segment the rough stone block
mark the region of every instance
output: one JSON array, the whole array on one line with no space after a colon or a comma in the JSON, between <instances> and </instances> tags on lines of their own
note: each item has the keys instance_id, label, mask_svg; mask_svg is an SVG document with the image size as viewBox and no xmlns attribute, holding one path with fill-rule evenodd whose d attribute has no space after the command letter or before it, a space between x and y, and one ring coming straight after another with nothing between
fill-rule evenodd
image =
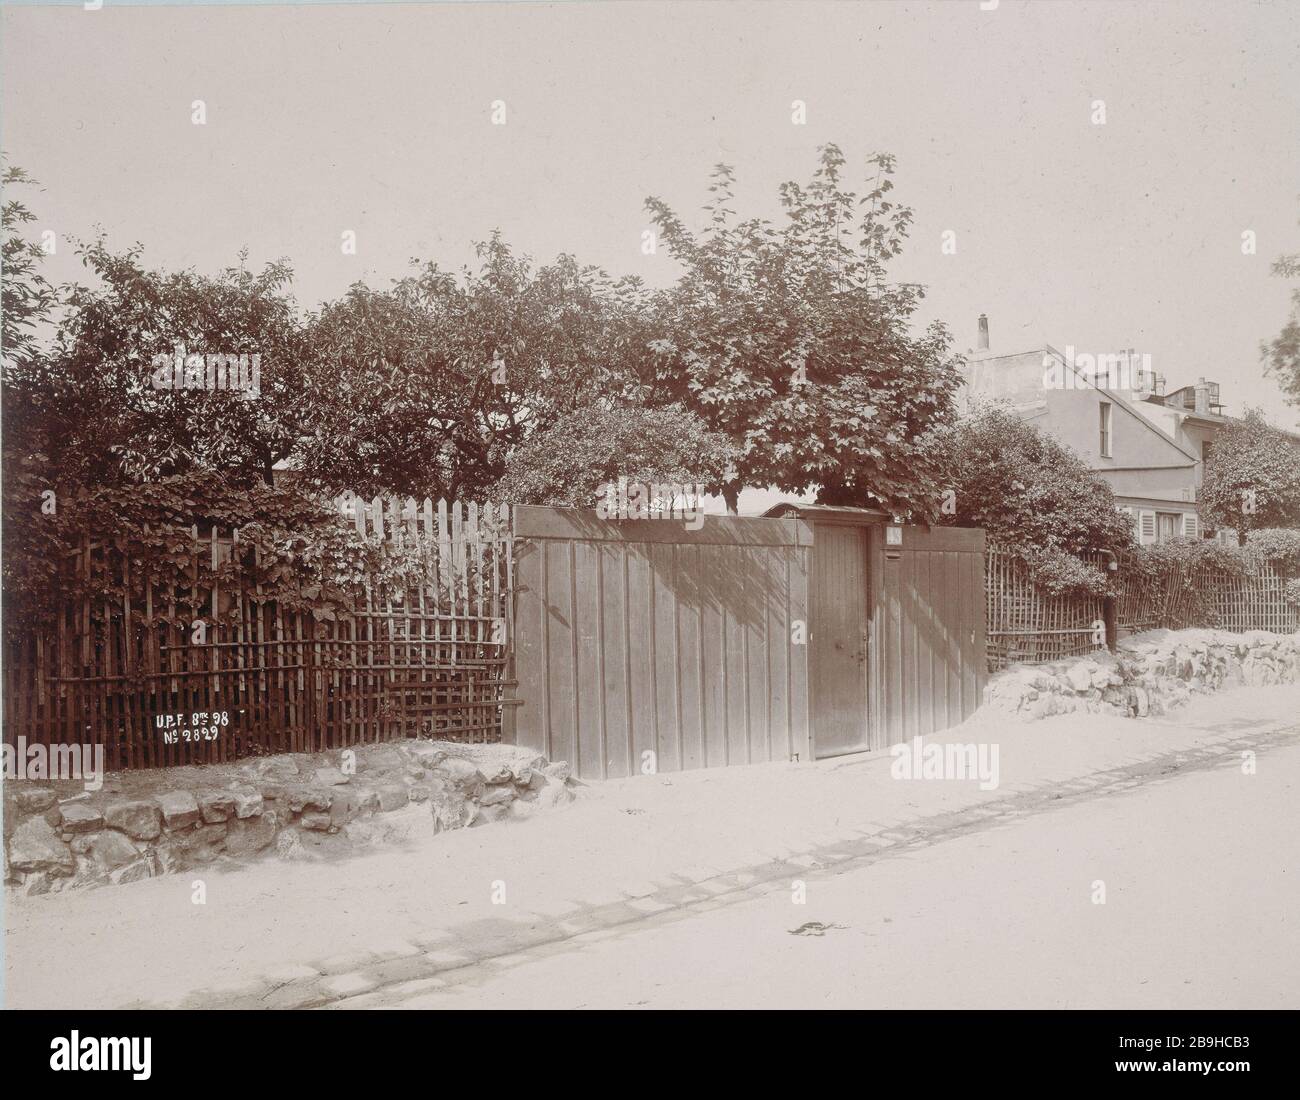
<instances>
[{"instance_id":1,"label":"rough stone block","mask_svg":"<svg viewBox=\"0 0 1300 1100\"><path fill-rule=\"evenodd\" d=\"M110 871L131 864L139 858L139 851L127 836L120 832L110 829L99 833L91 844L89 852L91 858L98 867Z\"/></svg>"},{"instance_id":2,"label":"rough stone block","mask_svg":"<svg viewBox=\"0 0 1300 1100\"><path fill-rule=\"evenodd\" d=\"M380 812L390 812L405 807L409 801L409 795L406 787L399 784L386 784L377 788L376 792L379 800L379 806Z\"/></svg>"},{"instance_id":3,"label":"rough stone block","mask_svg":"<svg viewBox=\"0 0 1300 1100\"><path fill-rule=\"evenodd\" d=\"M227 821L235 811L236 800L231 792L216 790L200 792L197 797L202 820L207 823L218 823Z\"/></svg>"},{"instance_id":4,"label":"rough stone block","mask_svg":"<svg viewBox=\"0 0 1300 1100\"><path fill-rule=\"evenodd\" d=\"M57 794L53 789L36 787L17 790L15 797L16 805L19 811L24 814L43 813L53 807L57 801Z\"/></svg>"},{"instance_id":5,"label":"rough stone block","mask_svg":"<svg viewBox=\"0 0 1300 1100\"><path fill-rule=\"evenodd\" d=\"M229 855L248 855L263 850L271 844L275 837L277 825L276 814L272 813L261 813L255 817L244 819L237 818L228 823L225 850Z\"/></svg>"},{"instance_id":6,"label":"rough stone block","mask_svg":"<svg viewBox=\"0 0 1300 1100\"><path fill-rule=\"evenodd\" d=\"M235 814L237 818L244 819L263 814L264 804L262 793L248 788L235 788L231 792L235 802Z\"/></svg>"},{"instance_id":7,"label":"rough stone block","mask_svg":"<svg viewBox=\"0 0 1300 1100\"><path fill-rule=\"evenodd\" d=\"M164 823L169 830L176 830L198 823L202 817L194 793L186 790L167 791L157 797L157 801L161 810Z\"/></svg>"},{"instance_id":8,"label":"rough stone block","mask_svg":"<svg viewBox=\"0 0 1300 1100\"><path fill-rule=\"evenodd\" d=\"M104 818L102 812L96 807L84 802L66 802L60 804L61 826L63 831L69 833L79 833L96 831L104 826Z\"/></svg>"},{"instance_id":9,"label":"rough stone block","mask_svg":"<svg viewBox=\"0 0 1300 1100\"><path fill-rule=\"evenodd\" d=\"M161 834L160 813L158 805L152 800L141 799L109 802L104 811L104 821L109 827L119 830L136 839L149 840L157 838Z\"/></svg>"},{"instance_id":10,"label":"rough stone block","mask_svg":"<svg viewBox=\"0 0 1300 1100\"><path fill-rule=\"evenodd\" d=\"M9 841L8 854L10 867L21 872L48 872L67 875L75 871L76 861L70 848L60 840L55 831L43 817L33 817L19 824Z\"/></svg>"}]
</instances>

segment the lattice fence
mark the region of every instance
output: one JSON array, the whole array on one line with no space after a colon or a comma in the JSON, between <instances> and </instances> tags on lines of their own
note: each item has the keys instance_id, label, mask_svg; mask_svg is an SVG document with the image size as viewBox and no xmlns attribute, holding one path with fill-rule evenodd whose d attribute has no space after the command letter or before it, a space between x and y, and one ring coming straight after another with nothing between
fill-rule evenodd
<instances>
[{"instance_id":1,"label":"lattice fence","mask_svg":"<svg viewBox=\"0 0 1300 1100\"><path fill-rule=\"evenodd\" d=\"M1203 568L1174 567L1153 578L1141 576L1122 558L1118 572L1117 617L1121 634L1145 630L1211 627L1236 632L1259 629L1286 634L1300 629L1300 609L1287 601L1285 590L1289 574L1276 563L1261 563L1240 575ZM991 549L986 553L985 576L989 668L995 670L1015 662L1042 663L1104 649L1097 639L1097 625L1104 615L1101 596L1046 594L1032 582L1024 565L1005 551ZM1087 559L1103 570L1107 566L1105 555L1092 555Z\"/></svg>"},{"instance_id":2,"label":"lattice fence","mask_svg":"<svg viewBox=\"0 0 1300 1100\"><path fill-rule=\"evenodd\" d=\"M1046 594L1033 583L1024 564L1004 551L988 549L985 560L985 590L987 605L986 635L989 666L992 671L1016 662L1043 663L1089 652L1097 649L1095 623L1103 617L1102 597Z\"/></svg>"},{"instance_id":3,"label":"lattice fence","mask_svg":"<svg viewBox=\"0 0 1300 1100\"><path fill-rule=\"evenodd\" d=\"M365 582L363 599L334 618L283 608L239 573L246 554L256 566L256 548L241 547L239 531L191 530L188 549L197 578L199 554L232 565L232 582L206 590L166 591L131 576L129 560L121 559L121 603L68 599L53 629L6 642L4 677L4 738L10 744L103 744L108 768L131 768L222 761L250 754L320 750L416 735L475 741L500 740L507 693L513 595L511 530L508 506L339 498L337 505L353 519L360 533L416 549L424 568L399 590ZM77 552L75 568L85 574L112 549L89 541ZM195 630L178 611L204 607L203 628Z\"/></svg>"}]
</instances>

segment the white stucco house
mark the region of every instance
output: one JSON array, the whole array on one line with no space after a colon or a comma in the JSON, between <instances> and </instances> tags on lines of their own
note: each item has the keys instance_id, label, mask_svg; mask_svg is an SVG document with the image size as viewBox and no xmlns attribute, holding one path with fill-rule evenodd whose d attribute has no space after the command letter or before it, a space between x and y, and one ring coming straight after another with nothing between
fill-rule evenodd
<instances>
[{"instance_id":1,"label":"white stucco house","mask_svg":"<svg viewBox=\"0 0 1300 1100\"><path fill-rule=\"evenodd\" d=\"M1216 537L1235 543L1235 532L1210 530L1200 517L1197 506L1205 459L1221 427L1232 420L1223 414L1218 384L1202 378L1171 393L1165 393L1164 379L1150 370L1130 349L1112 354L1082 354L1069 347L1063 352L1048 344L1006 353L995 353L989 346L987 318L981 315L978 346L966 356L965 395L968 400L978 396L1006 401L1023 417L1079 454L1091 470L1111 484L1119 507L1131 518L1138 541L1147 544L1179 537Z\"/></svg>"}]
</instances>

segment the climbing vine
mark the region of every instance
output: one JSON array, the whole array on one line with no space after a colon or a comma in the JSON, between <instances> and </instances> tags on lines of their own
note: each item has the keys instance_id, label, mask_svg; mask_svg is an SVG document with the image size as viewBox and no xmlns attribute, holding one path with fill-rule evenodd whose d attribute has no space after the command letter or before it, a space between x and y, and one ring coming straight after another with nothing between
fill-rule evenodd
<instances>
[{"instance_id":1,"label":"climbing vine","mask_svg":"<svg viewBox=\"0 0 1300 1100\"><path fill-rule=\"evenodd\" d=\"M20 632L53 620L62 609L89 601L92 614L121 609L128 600L143 622L190 622L196 615L229 619L236 613L231 599L212 601L212 592L238 593L244 600L314 613L317 619L333 619L369 588L399 602L405 585L422 570L428 545L411 537L399 546L374 535L361 536L348 518L326 501L295 490L258 485L235 487L216 473L204 471L149 483L60 497L57 488L42 483L33 460L6 478L4 584L6 629Z\"/></svg>"}]
</instances>

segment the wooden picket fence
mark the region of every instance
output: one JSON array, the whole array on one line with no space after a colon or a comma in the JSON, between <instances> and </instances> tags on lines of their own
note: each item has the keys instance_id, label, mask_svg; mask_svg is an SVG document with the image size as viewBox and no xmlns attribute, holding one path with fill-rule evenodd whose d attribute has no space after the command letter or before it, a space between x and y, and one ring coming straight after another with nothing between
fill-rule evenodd
<instances>
[{"instance_id":1,"label":"wooden picket fence","mask_svg":"<svg viewBox=\"0 0 1300 1100\"><path fill-rule=\"evenodd\" d=\"M109 769L225 761L252 754L317 751L417 735L468 741L498 741L509 718L509 666L513 601L513 549L509 506L341 497L334 503L352 518L360 535L382 538L417 553L424 567L397 590L366 581L364 598L333 619L283 607L240 573L240 531L191 530L189 551L195 577L200 554L232 565L234 581L205 591L165 592L130 576L130 563L121 558L122 604L67 599L53 628L6 642L4 677L4 739L11 744L103 744ZM76 554L75 570L88 577L96 555L102 568L108 548L88 540ZM176 611L204 607L204 630L195 632Z\"/></svg>"},{"instance_id":2,"label":"wooden picket fence","mask_svg":"<svg viewBox=\"0 0 1300 1100\"><path fill-rule=\"evenodd\" d=\"M1153 578L1139 577L1121 556L1118 573L1117 620L1121 635L1145 630L1211 627L1236 632L1258 629L1287 634L1300 629L1300 609L1287 601L1285 589L1289 574L1276 563L1263 563L1241 575L1204 568L1178 567ZM1097 625L1104 615L1101 596L1045 594L1031 581L1025 566L1005 551L990 548L986 553L985 578L989 670L996 670L1014 662L1043 663L1104 649L1098 642ZM1106 569L1106 556L1098 554L1087 558L1099 568Z\"/></svg>"}]
</instances>

